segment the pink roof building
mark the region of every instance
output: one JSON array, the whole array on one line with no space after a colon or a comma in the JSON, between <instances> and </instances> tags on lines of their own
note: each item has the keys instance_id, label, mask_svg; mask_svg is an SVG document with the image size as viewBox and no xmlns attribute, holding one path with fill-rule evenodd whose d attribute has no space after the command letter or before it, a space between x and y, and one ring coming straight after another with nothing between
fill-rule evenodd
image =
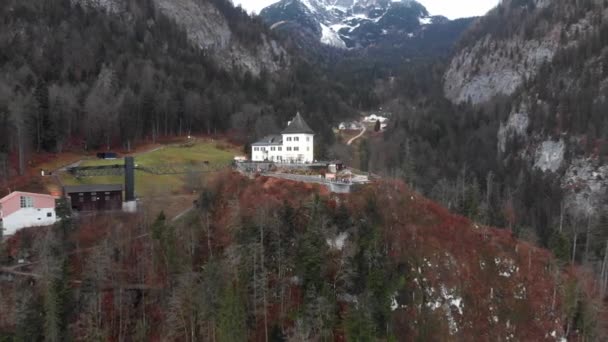
<instances>
[{"instance_id":1,"label":"pink roof building","mask_svg":"<svg viewBox=\"0 0 608 342\"><path fill-rule=\"evenodd\" d=\"M38 226L46 226L54 224L57 220L55 209L57 197L44 194L21 192L16 191L10 194L0 200L0 227L3 231L3 235L11 235L23 228Z\"/></svg>"}]
</instances>

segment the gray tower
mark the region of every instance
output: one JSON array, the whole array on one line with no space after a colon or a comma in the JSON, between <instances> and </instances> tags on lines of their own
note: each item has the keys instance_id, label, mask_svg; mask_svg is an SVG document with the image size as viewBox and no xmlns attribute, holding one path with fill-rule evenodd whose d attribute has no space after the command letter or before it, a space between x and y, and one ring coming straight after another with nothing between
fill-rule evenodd
<instances>
[{"instance_id":1,"label":"gray tower","mask_svg":"<svg viewBox=\"0 0 608 342\"><path fill-rule=\"evenodd\" d=\"M125 187L125 201L130 202L135 200L135 173L134 175L135 170L134 157L125 157L124 159L125 175L125 179L124 183Z\"/></svg>"}]
</instances>

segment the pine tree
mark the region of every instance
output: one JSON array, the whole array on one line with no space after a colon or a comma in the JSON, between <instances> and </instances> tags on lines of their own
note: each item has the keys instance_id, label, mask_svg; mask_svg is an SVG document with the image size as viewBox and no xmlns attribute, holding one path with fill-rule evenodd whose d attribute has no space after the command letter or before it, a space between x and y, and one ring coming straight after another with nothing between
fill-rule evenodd
<instances>
[{"instance_id":1,"label":"pine tree","mask_svg":"<svg viewBox=\"0 0 608 342\"><path fill-rule=\"evenodd\" d=\"M217 339L220 342L232 342L247 341L247 336L246 315L244 307L237 285L232 285L226 287L222 296L218 320Z\"/></svg>"}]
</instances>

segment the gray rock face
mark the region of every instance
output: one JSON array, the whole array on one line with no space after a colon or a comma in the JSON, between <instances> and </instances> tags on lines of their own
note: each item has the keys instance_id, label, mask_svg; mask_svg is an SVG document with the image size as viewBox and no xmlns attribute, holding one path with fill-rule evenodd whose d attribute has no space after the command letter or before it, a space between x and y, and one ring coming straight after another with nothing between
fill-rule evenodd
<instances>
[{"instance_id":1,"label":"gray rock face","mask_svg":"<svg viewBox=\"0 0 608 342\"><path fill-rule=\"evenodd\" d=\"M529 124L529 117L525 106L518 111L511 114L508 119L506 123L501 123L498 134L498 150L502 153L506 153L506 146L509 141L515 137L520 137L525 138L526 134Z\"/></svg>"},{"instance_id":2,"label":"gray rock face","mask_svg":"<svg viewBox=\"0 0 608 342\"><path fill-rule=\"evenodd\" d=\"M272 73L282 69L289 64L288 55L282 46L264 36L261 45L251 48L244 46L232 33L225 17L210 3L205 1L185 0L154 0L160 11L175 21L185 29L189 38L193 45L209 53L221 67L227 70L249 71L254 75L259 75L261 71L265 70ZM101 9L114 14L119 14L126 11L126 0L72 0Z\"/></svg>"},{"instance_id":3,"label":"gray rock face","mask_svg":"<svg viewBox=\"0 0 608 342\"><path fill-rule=\"evenodd\" d=\"M70 0L74 3L80 3L84 5L99 9L104 10L110 13L117 14L125 11L126 7L126 3L122 0Z\"/></svg>"},{"instance_id":4,"label":"gray rock face","mask_svg":"<svg viewBox=\"0 0 608 342\"><path fill-rule=\"evenodd\" d=\"M566 202L571 213L578 217L595 216L603 207L603 202L608 192L608 165L600 165L597 161L590 158L579 158L572 161L562 181L563 188L566 189Z\"/></svg>"},{"instance_id":5,"label":"gray rock face","mask_svg":"<svg viewBox=\"0 0 608 342\"><path fill-rule=\"evenodd\" d=\"M446 97L455 103L461 103L469 101L473 104L480 104L488 101L498 95L512 95L527 77L534 76L541 65L546 61L551 61L558 47L557 41L548 38L542 41L524 41L517 39L509 41L493 41L490 35L477 42L473 47L464 49L451 61L444 78L444 90ZM522 55L520 61L512 58L506 51L518 50Z\"/></svg>"},{"instance_id":6,"label":"gray rock face","mask_svg":"<svg viewBox=\"0 0 608 342\"><path fill-rule=\"evenodd\" d=\"M564 159L566 146L564 140L554 141L549 140L542 142L536 151L534 167L546 172L546 171L557 172L562 165Z\"/></svg>"},{"instance_id":7,"label":"gray rock face","mask_svg":"<svg viewBox=\"0 0 608 342\"><path fill-rule=\"evenodd\" d=\"M266 36L262 37L263 44L253 49L245 47L241 42L234 38L226 20L220 12L212 5L204 1L182 0L155 0L160 10L185 28L188 36L194 45L209 52L215 58L219 65L229 70L235 68L244 71L248 71L255 75L259 75L261 71L275 72L285 67L277 61L287 54L283 48L274 41L270 41Z\"/></svg>"},{"instance_id":8,"label":"gray rock face","mask_svg":"<svg viewBox=\"0 0 608 342\"><path fill-rule=\"evenodd\" d=\"M559 48L563 46L570 46L578 43L578 38L593 29L593 17L598 14L591 11L572 22L568 19L561 20L554 18L542 19L540 14L544 9L553 5L558 6L565 6L566 0L536 0L536 9L532 17L538 21L534 38L526 39L525 32L516 32L507 38L498 39L490 34L485 35L470 46L464 47L454 56L444 76L444 92L446 97L454 103L462 103L470 100L472 104L483 104L498 95L512 95L526 80L534 77L544 62L550 62ZM603 16L608 18L608 11L604 11Z\"/></svg>"}]
</instances>

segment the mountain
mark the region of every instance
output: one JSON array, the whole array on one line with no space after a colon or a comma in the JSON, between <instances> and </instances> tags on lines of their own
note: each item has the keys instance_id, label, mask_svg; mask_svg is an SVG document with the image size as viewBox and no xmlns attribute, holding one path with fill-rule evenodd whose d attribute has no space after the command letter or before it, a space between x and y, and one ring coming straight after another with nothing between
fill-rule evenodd
<instances>
[{"instance_id":1,"label":"mountain","mask_svg":"<svg viewBox=\"0 0 608 342\"><path fill-rule=\"evenodd\" d=\"M461 48L451 61L444 78L444 89L446 97L455 103L469 102L474 105L492 105L499 97L508 102L510 108L502 120L497 133L499 160L506 162L514 158L526 161L530 168L558 177L566 194L565 204L574 217L594 217L605 208L608 194L608 101L605 96L608 82L607 46L608 42L608 4L603 1L579 1L575 3L564 0L547 1L537 0L515 1L504 1L494 10L475 24L462 41Z\"/></svg>"},{"instance_id":2,"label":"mountain","mask_svg":"<svg viewBox=\"0 0 608 342\"><path fill-rule=\"evenodd\" d=\"M270 132L298 111L304 112L321 140L332 141L334 134L322 118L345 116L353 112L339 93L348 93L333 81L321 77L319 69L298 57L284 40L268 28L260 18L253 18L227 0L105 0L55 0L43 2L8 0L0 8L0 137L0 178L3 182L14 176L25 172L25 167L38 152L59 152L67 150L128 148L143 140L155 141L161 137L194 133L215 134L229 132L243 145Z\"/></svg>"},{"instance_id":3,"label":"mountain","mask_svg":"<svg viewBox=\"0 0 608 342\"><path fill-rule=\"evenodd\" d=\"M246 36L248 30L240 30L236 23L240 21L250 21L245 19L246 14L235 10L233 6L224 0L199 1L191 0L151 0L150 4L161 14L178 23L186 32L189 39L193 45L209 54L217 64L228 70L238 69L243 72L248 71L255 75L259 75L261 71L276 72L285 68L289 64L288 54L279 42L265 34ZM74 2L85 6L103 10L115 15L122 15L129 12L131 5L129 1L121 0L75 0Z\"/></svg>"},{"instance_id":4,"label":"mountain","mask_svg":"<svg viewBox=\"0 0 608 342\"><path fill-rule=\"evenodd\" d=\"M452 23L447 18L439 16L431 16L425 7L413 0L390 1L386 0L283 0L262 10L260 16L275 30L280 30L284 27L294 35L299 35L303 30L307 34L323 44L343 49L359 49L373 47L384 44L405 44L415 45L418 38L424 35L427 30L431 30ZM443 41L439 40L434 43L441 45ZM456 30L458 36L461 31Z\"/></svg>"}]
</instances>

